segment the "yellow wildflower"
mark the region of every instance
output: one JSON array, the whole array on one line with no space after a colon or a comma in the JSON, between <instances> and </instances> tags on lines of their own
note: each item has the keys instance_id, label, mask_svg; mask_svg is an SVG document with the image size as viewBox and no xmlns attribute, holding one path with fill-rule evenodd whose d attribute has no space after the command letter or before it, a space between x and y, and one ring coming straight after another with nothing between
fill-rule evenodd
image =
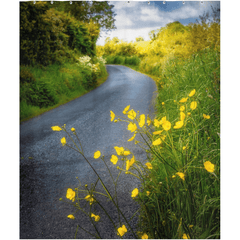
<instances>
[{"instance_id":1,"label":"yellow wildflower","mask_svg":"<svg viewBox=\"0 0 240 240\"><path fill-rule=\"evenodd\" d=\"M87 195L85 198L85 200L89 201L90 206L94 201L94 198L90 195Z\"/></svg>"},{"instance_id":2,"label":"yellow wildflower","mask_svg":"<svg viewBox=\"0 0 240 240\"><path fill-rule=\"evenodd\" d=\"M147 115L147 121L148 127L151 123L151 118L150 120L149 115Z\"/></svg>"},{"instance_id":3,"label":"yellow wildflower","mask_svg":"<svg viewBox=\"0 0 240 240\"><path fill-rule=\"evenodd\" d=\"M154 135L160 134L164 131L162 130L158 131L153 132Z\"/></svg>"},{"instance_id":4,"label":"yellow wildflower","mask_svg":"<svg viewBox=\"0 0 240 240\"><path fill-rule=\"evenodd\" d=\"M128 160L127 159L126 166L126 170L128 171L130 167L134 164L135 160L135 159L134 155L130 161Z\"/></svg>"},{"instance_id":5,"label":"yellow wildflower","mask_svg":"<svg viewBox=\"0 0 240 240\"><path fill-rule=\"evenodd\" d=\"M172 178L175 178L176 176L177 175L173 175Z\"/></svg>"},{"instance_id":6,"label":"yellow wildflower","mask_svg":"<svg viewBox=\"0 0 240 240\"><path fill-rule=\"evenodd\" d=\"M111 121L113 121L115 117L115 115L111 110L110 113Z\"/></svg>"},{"instance_id":7,"label":"yellow wildflower","mask_svg":"<svg viewBox=\"0 0 240 240\"><path fill-rule=\"evenodd\" d=\"M167 121L166 118L166 116L162 118L159 123L161 124L159 125L161 125Z\"/></svg>"},{"instance_id":8,"label":"yellow wildflower","mask_svg":"<svg viewBox=\"0 0 240 240\"><path fill-rule=\"evenodd\" d=\"M189 225L189 228L191 228L195 225Z\"/></svg>"},{"instance_id":9,"label":"yellow wildflower","mask_svg":"<svg viewBox=\"0 0 240 240\"><path fill-rule=\"evenodd\" d=\"M118 233L117 234L121 236L123 236L127 231L127 230L125 226L126 225L121 225L123 226L118 228Z\"/></svg>"},{"instance_id":10,"label":"yellow wildflower","mask_svg":"<svg viewBox=\"0 0 240 240\"><path fill-rule=\"evenodd\" d=\"M155 127L159 127L161 125L160 121L159 121L156 119L154 119L154 125Z\"/></svg>"},{"instance_id":11,"label":"yellow wildflower","mask_svg":"<svg viewBox=\"0 0 240 240\"><path fill-rule=\"evenodd\" d=\"M163 103L162 101L162 105L165 105L164 101Z\"/></svg>"},{"instance_id":12,"label":"yellow wildflower","mask_svg":"<svg viewBox=\"0 0 240 240\"><path fill-rule=\"evenodd\" d=\"M127 114L128 109L129 111L130 105L128 105L128 107L127 105L123 111L123 114Z\"/></svg>"},{"instance_id":13,"label":"yellow wildflower","mask_svg":"<svg viewBox=\"0 0 240 240\"><path fill-rule=\"evenodd\" d=\"M127 141L132 141L134 139L136 135L136 132L135 134Z\"/></svg>"},{"instance_id":14,"label":"yellow wildflower","mask_svg":"<svg viewBox=\"0 0 240 240\"><path fill-rule=\"evenodd\" d=\"M139 192L137 188L135 188L132 192L132 193L131 197L134 198L138 195Z\"/></svg>"},{"instance_id":15,"label":"yellow wildflower","mask_svg":"<svg viewBox=\"0 0 240 240\"><path fill-rule=\"evenodd\" d=\"M203 114L204 119L210 119L210 116L205 114Z\"/></svg>"},{"instance_id":16,"label":"yellow wildflower","mask_svg":"<svg viewBox=\"0 0 240 240\"><path fill-rule=\"evenodd\" d=\"M181 112L185 110L185 106L180 106L180 110Z\"/></svg>"},{"instance_id":17,"label":"yellow wildflower","mask_svg":"<svg viewBox=\"0 0 240 240\"><path fill-rule=\"evenodd\" d=\"M192 113L188 112L187 115L190 116L191 114Z\"/></svg>"},{"instance_id":18,"label":"yellow wildflower","mask_svg":"<svg viewBox=\"0 0 240 240\"><path fill-rule=\"evenodd\" d=\"M153 168L151 163L149 162L148 162L144 165L146 165L148 169L152 169Z\"/></svg>"},{"instance_id":19,"label":"yellow wildflower","mask_svg":"<svg viewBox=\"0 0 240 240\"><path fill-rule=\"evenodd\" d=\"M141 238L142 239L148 239L148 235L145 233L144 233Z\"/></svg>"},{"instance_id":20,"label":"yellow wildflower","mask_svg":"<svg viewBox=\"0 0 240 240\"><path fill-rule=\"evenodd\" d=\"M67 216L69 218L74 220L76 218L71 214Z\"/></svg>"},{"instance_id":21,"label":"yellow wildflower","mask_svg":"<svg viewBox=\"0 0 240 240\"><path fill-rule=\"evenodd\" d=\"M131 152L129 151L124 151L123 154L125 156L127 156L131 154Z\"/></svg>"},{"instance_id":22,"label":"yellow wildflower","mask_svg":"<svg viewBox=\"0 0 240 240\"><path fill-rule=\"evenodd\" d=\"M75 128L71 128L71 131L74 132L75 132Z\"/></svg>"},{"instance_id":23,"label":"yellow wildflower","mask_svg":"<svg viewBox=\"0 0 240 240\"><path fill-rule=\"evenodd\" d=\"M133 109L131 110L126 114L128 114L128 118L132 119L133 120L134 120L136 116L136 113Z\"/></svg>"},{"instance_id":24,"label":"yellow wildflower","mask_svg":"<svg viewBox=\"0 0 240 240\"><path fill-rule=\"evenodd\" d=\"M143 113L141 116L140 114L140 119L139 126L142 127L144 126L145 122L145 116Z\"/></svg>"},{"instance_id":25,"label":"yellow wildflower","mask_svg":"<svg viewBox=\"0 0 240 240\"><path fill-rule=\"evenodd\" d=\"M152 144L156 146L160 145L162 142L161 138L156 139L158 140L153 141L153 143Z\"/></svg>"},{"instance_id":26,"label":"yellow wildflower","mask_svg":"<svg viewBox=\"0 0 240 240\"><path fill-rule=\"evenodd\" d=\"M183 103L187 102L188 96L187 98L183 98L178 102Z\"/></svg>"},{"instance_id":27,"label":"yellow wildflower","mask_svg":"<svg viewBox=\"0 0 240 240\"><path fill-rule=\"evenodd\" d=\"M96 222L100 220L100 216L98 215L96 215L92 213L91 216L92 218L93 216Z\"/></svg>"},{"instance_id":28,"label":"yellow wildflower","mask_svg":"<svg viewBox=\"0 0 240 240\"><path fill-rule=\"evenodd\" d=\"M74 191L70 188L67 189L66 198L69 198L67 199L72 200L73 203L75 200L75 198L76 192Z\"/></svg>"},{"instance_id":29,"label":"yellow wildflower","mask_svg":"<svg viewBox=\"0 0 240 240\"><path fill-rule=\"evenodd\" d=\"M66 143L66 138L64 136L61 140L62 145L64 146Z\"/></svg>"},{"instance_id":30,"label":"yellow wildflower","mask_svg":"<svg viewBox=\"0 0 240 240\"><path fill-rule=\"evenodd\" d=\"M191 102L190 107L193 111L194 110L197 108L197 103L198 102L195 101Z\"/></svg>"},{"instance_id":31,"label":"yellow wildflower","mask_svg":"<svg viewBox=\"0 0 240 240\"><path fill-rule=\"evenodd\" d=\"M130 122L128 126L128 130L132 132L136 131L137 129L137 125L134 123Z\"/></svg>"},{"instance_id":32,"label":"yellow wildflower","mask_svg":"<svg viewBox=\"0 0 240 240\"><path fill-rule=\"evenodd\" d=\"M112 155L110 161L115 165L118 161L118 157L116 155Z\"/></svg>"},{"instance_id":33,"label":"yellow wildflower","mask_svg":"<svg viewBox=\"0 0 240 240\"><path fill-rule=\"evenodd\" d=\"M178 129L182 127L184 123L183 121L178 121L179 122L176 122L174 127L172 128L177 129Z\"/></svg>"},{"instance_id":34,"label":"yellow wildflower","mask_svg":"<svg viewBox=\"0 0 240 240\"><path fill-rule=\"evenodd\" d=\"M146 191L147 196L151 195L150 194L150 191Z\"/></svg>"},{"instance_id":35,"label":"yellow wildflower","mask_svg":"<svg viewBox=\"0 0 240 240\"><path fill-rule=\"evenodd\" d=\"M51 127L53 131L61 131L63 129L58 126L53 126Z\"/></svg>"},{"instance_id":36,"label":"yellow wildflower","mask_svg":"<svg viewBox=\"0 0 240 240\"><path fill-rule=\"evenodd\" d=\"M214 172L214 167L215 169L214 163L213 165L210 161L206 161L205 163L204 161L204 166L207 171L210 172Z\"/></svg>"},{"instance_id":37,"label":"yellow wildflower","mask_svg":"<svg viewBox=\"0 0 240 240\"><path fill-rule=\"evenodd\" d=\"M162 125L163 129L166 131L170 130L171 128L171 123L169 121L165 121Z\"/></svg>"},{"instance_id":38,"label":"yellow wildflower","mask_svg":"<svg viewBox=\"0 0 240 240\"><path fill-rule=\"evenodd\" d=\"M175 173L183 180L185 180L185 174L180 172Z\"/></svg>"},{"instance_id":39,"label":"yellow wildflower","mask_svg":"<svg viewBox=\"0 0 240 240\"><path fill-rule=\"evenodd\" d=\"M187 149L186 148L186 146L183 146L183 150Z\"/></svg>"},{"instance_id":40,"label":"yellow wildflower","mask_svg":"<svg viewBox=\"0 0 240 240\"><path fill-rule=\"evenodd\" d=\"M184 233L182 238L185 239L190 239L190 236L189 235Z\"/></svg>"},{"instance_id":41,"label":"yellow wildflower","mask_svg":"<svg viewBox=\"0 0 240 240\"><path fill-rule=\"evenodd\" d=\"M101 156L101 152L100 151L96 151L94 154L94 158L97 159Z\"/></svg>"},{"instance_id":42,"label":"yellow wildflower","mask_svg":"<svg viewBox=\"0 0 240 240\"><path fill-rule=\"evenodd\" d=\"M183 121L184 121L186 115L184 114L186 113L180 112L180 120Z\"/></svg>"},{"instance_id":43,"label":"yellow wildflower","mask_svg":"<svg viewBox=\"0 0 240 240\"><path fill-rule=\"evenodd\" d=\"M195 88L194 90L191 91L189 95L189 97L192 97L196 92Z\"/></svg>"},{"instance_id":44,"label":"yellow wildflower","mask_svg":"<svg viewBox=\"0 0 240 240\"><path fill-rule=\"evenodd\" d=\"M115 146L114 148L116 151L118 155L123 155L124 152L124 148L123 147L119 147Z\"/></svg>"}]
</instances>

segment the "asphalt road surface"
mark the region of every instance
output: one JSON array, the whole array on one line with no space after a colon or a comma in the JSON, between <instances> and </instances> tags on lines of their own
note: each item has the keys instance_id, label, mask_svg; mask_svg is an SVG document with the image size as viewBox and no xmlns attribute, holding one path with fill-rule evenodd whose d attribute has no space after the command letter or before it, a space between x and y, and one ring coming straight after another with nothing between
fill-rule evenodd
<instances>
[{"instance_id":1,"label":"asphalt road surface","mask_svg":"<svg viewBox=\"0 0 240 240\"><path fill-rule=\"evenodd\" d=\"M76 208L58 199L62 198L69 202L65 196L68 188L76 188L79 183L76 177L78 177L84 187L85 184L91 185L97 178L93 171L80 154L61 144L60 139L66 135L65 131L56 132L52 131L51 126L61 126L65 124L68 132L73 126L79 135L86 156L103 179L107 187L113 192L113 188L110 177L102 161L92 157L95 151L100 150L104 157L115 177L118 172L117 167L110 162L111 155L116 154L114 146L121 146L130 148L138 160L146 162L146 153L140 149L132 142L126 142L133 135L127 129L127 123L120 122L116 123L110 121L110 109L117 115L123 115L122 111L127 105L131 105L130 109L139 110L141 113L154 115L153 102L155 98L156 85L152 79L127 67L114 65L106 65L109 76L105 83L87 94L70 102L21 124L20 129L20 238L27 239L69 239L74 238L77 224L92 233L96 232L88 219L80 212L76 213L74 221L66 217L74 212ZM118 187L119 205L128 220L138 208L137 203L131 199L131 191L140 185L137 178L123 173L120 177ZM102 238L119 238L113 228L110 222L99 207L95 207L95 211L102 217L96 225ZM104 205L113 219L117 222L118 216L111 202L102 199ZM79 227L77 238L94 238ZM134 230L137 226L137 215L131 221ZM134 238L129 229L123 238ZM99 183L97 189L101 190ZM67 142L71 141L66 136ZM123 220L122 224L127 226Z\"/></svg>"}]
</instances>

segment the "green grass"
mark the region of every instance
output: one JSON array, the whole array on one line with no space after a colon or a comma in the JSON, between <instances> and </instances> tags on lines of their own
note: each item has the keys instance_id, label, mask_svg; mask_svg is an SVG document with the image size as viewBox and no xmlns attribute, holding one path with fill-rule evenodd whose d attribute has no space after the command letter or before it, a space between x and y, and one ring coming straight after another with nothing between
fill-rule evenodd
<instances>
[{"instance_id":1,"label":"green grass","mask_svg":"<svg viewBox=\"0 0 240 240\"><path fill-rule=\"evenodd\" d=\"M55 64L44 67L32 66L34 67L26 66L21 66L20 70L24 80L21 80L20 87L20 122L24 121L57 107L85 94L103 83L107 78L108 74L104 65L100 63L100 73L93 75L87 70L85 70L76 64L68 63L62 64L64 65Z\"/></svg>"},{"instance_id":2,"label":"green grass","mask_svg":"<svg viewBox=\"0 0 240 240\"><path fill-rule=\"evenodd\" d=\"M142 187L142 198L145 201L139 201L141 208L140 228L142 232L146 232L150 238L182 238L184 234L188 234L190 238L220 238L220 119L220 54L212 50L206 50L194 55L191 59L185 60L172 59L159 73L157 84L158 84L158 95L156 107L157 112L156 117L159 121L164 116L172 124L171 129L163 134L166 136L164 143L153 148L154 152L149 159L153 166L153 170L146 176L144 185ZM186 116L184 122L184 126L178 130L173 128L176 122L180 120L180 106L185 106L184 112ZM214 173L208 172L204 167L205 161L210 161L215 167ZM177 171L185 174L185 181L176 175ZM193 110L190 107L192 101L197 101L197 108ZM187 96L194 88L196 91L195 95L191 97ZM187 103L180 103L180 99L188 97ZM209 115L211 119L204 119L203 114ZM155 127L155 131L162 130L161 126ZM151 193L149 197L146 197L146 190ZM153 142L158 136L154 135ZM186 115L189 111L190 116Z\"/></svg>"}]
</instances>

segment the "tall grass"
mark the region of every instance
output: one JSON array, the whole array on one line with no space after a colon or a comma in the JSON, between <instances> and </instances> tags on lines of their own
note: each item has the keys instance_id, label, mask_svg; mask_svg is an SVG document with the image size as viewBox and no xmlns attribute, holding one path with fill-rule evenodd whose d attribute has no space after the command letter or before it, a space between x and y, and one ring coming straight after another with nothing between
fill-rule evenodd
<instances>
[{"instance_id":1,"label":"tall grass","mask_svg":"<svg viewBox=\"0 0 240 240\"><path fill-rule=\"evenodd\" d=\"M144 202L140 201L141 207L141 216L139 225L143 232L147 232L152 238L180 238L184 237L193 238L220 238L220 122L220 56L219 52L208 49L197 54L188 60L182 61L175 59L168 62L161 75L158 81L159 91L157 102L157 119L164 117L176 127L175 123L184 119L184 125L178 129L172 129L167 132L165 142L155 149L156 153L152 155L151 162L154 169L146 176L144 185L142 187L142 193L150 191L149 197L144 197ZM210 161L215 167L214 173L210 173L204 169L204 163ZM197 106L196 109L191 109L191 102L196 102ZM197 91L191 98L189 94L194 89ZM156 131L163 129L155 123ZM186 102L182 103L178 102L183 98L187 98ZM184 173L184 180L176 173Z\"/></svg>"}]
</instances>

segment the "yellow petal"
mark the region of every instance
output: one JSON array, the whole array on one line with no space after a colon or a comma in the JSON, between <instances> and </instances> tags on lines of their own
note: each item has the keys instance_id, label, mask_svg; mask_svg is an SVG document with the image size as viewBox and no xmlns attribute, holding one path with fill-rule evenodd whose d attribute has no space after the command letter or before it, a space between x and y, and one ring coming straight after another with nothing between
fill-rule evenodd
<instances>
[{"instance_id":1,"label":"yellow petal","mask_svg":"<svg viewBox=\"0 0 240 240\"><path fill-rule=\"evenodd\" d=\"M96 151L94 154L94 158L97 159L101 156L101 152L100 151Z\"/></svg>"},{"instance_id":2,"label":"yellow petal","mask_svg":"<svg viewBox=\"0 0 240 240\"><path fill-rule=\"evenodd\" d=\"M195 88L194 90L191 91L189 95L189 97L192 97L196 92Z\"/></svg>"},{"instance_id":3,"label":"yellow petal","mask_svg":"<svg viewBox=\"0 0 240 240\"><path fill-rule=\"evenodd\" d=\"M61 131L63 129L58 126L53 126L51 127L53 131Z\"/></svg>"}]
</instances>

